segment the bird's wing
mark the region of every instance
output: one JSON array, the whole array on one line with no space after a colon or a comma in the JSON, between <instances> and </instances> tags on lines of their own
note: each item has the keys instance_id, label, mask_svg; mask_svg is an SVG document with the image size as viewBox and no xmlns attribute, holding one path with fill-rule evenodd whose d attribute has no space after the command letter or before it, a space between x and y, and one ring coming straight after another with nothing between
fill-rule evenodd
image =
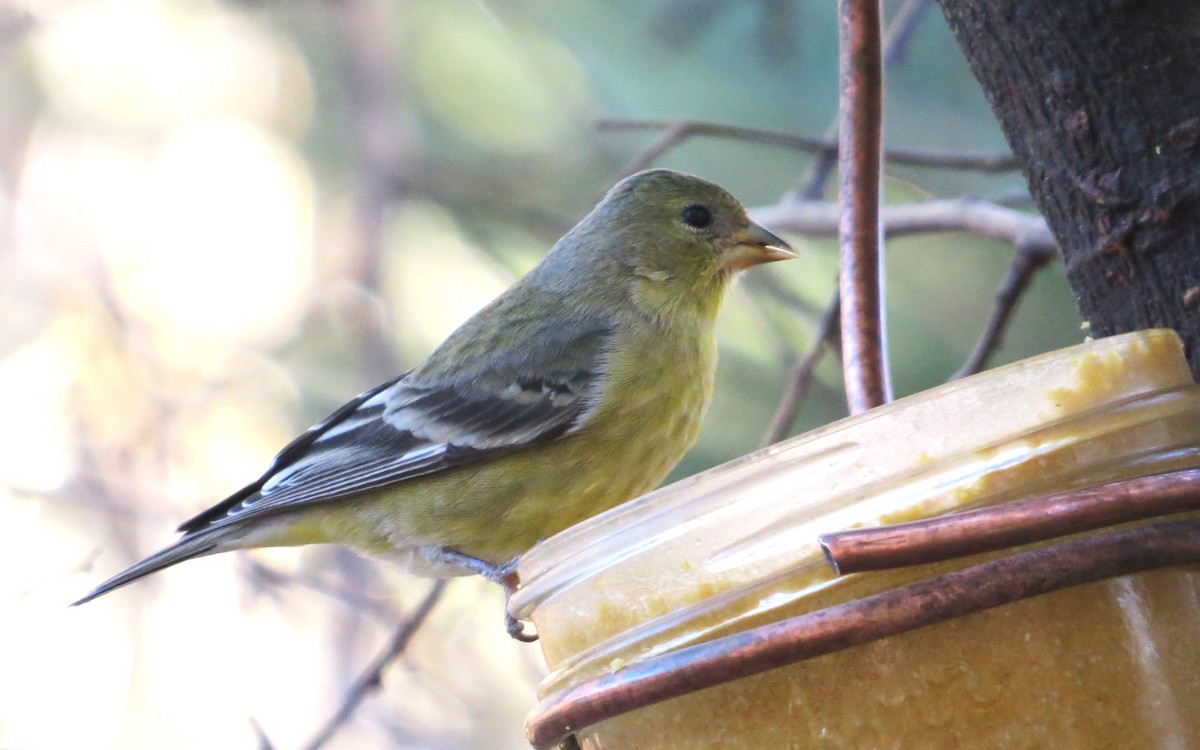
<instances>
[{"instance_id":1,"label":"bird's wing","mask_svg":"<svg viewBox=\"0 0 1200 750\"><path fill-rule=\"evenodd\" d=\"M579 428L602 393L602 371L612 326L601 321L574 320L536 332L537 346L497 358L494 352L463 360L458 367L439 366L431 376L422 366L360 395L283 448L262 477L217 505L179 526L184 534L340 498L474 463L558 438Z\"/></svg>"}]
</instances>

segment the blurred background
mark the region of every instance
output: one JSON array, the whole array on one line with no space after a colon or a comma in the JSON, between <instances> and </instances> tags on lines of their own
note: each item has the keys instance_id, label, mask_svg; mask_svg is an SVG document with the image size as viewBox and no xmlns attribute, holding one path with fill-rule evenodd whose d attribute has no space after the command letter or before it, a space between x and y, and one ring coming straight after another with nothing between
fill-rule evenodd
<instances>
[{"instance_id":1,"label":"blurred background","mask_svg":"<svg viewBox=\"0 0 1200 750\"><path fill-rule=\"evenodd\" d=\"M283 443L353 395L416 363L446 334L535 263L659 134L597 130L604 117L707 121L821 136L836 114L835 4L824 0L27 0L0 0L0 520L0 748L301 748L337 706L348 685L430 586L340 549L279 550L220 556L183 565L75 610L66 606L108 575L170 541L177 524L258 476ZM376 692L326 746L336 748L523 749L522 722L544 668L536 647L511 642L502 629L500 592L475 580L457 581ZM835 285L835 243L792 236L801 260L752 271L734 291L721 317L718 389L700 443L676 471L675 479L754 450ZM1013 250L963 235L933 235L889 243L888 280L892 361L898 396L936 385L958 368L982 327ZM935 6L928 8L888 81L886 140L892 146L1004 154L1005 142ZM719 181L750 206L772 204L804 179L814 157L775 146L709 138L691 140L653 162ZM1060 267L1039 275L998 358L1006 362L1082 340L1078 319ZM886 196L894 202L969 195L1021 200L1021 176L890 168ZM845 415L838 363L826 358L792 432L801 432Z\"/></svg>"}]
</instances>

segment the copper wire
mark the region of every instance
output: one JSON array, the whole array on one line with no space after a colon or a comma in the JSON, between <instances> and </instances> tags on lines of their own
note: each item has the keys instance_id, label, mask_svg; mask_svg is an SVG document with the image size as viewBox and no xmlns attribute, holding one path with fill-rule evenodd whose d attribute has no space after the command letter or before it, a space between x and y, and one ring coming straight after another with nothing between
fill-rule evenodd
<instances>
[{"instance_id":1,"label":"copper wire","mask_svg":"<svg viewBox=\"0 0 1200 750\"><path fill-rule=\"evenodd\" d=\"M833 569L842 574L902 567L1024 545L1057 537L1190 510L1200 510L1200 469L1190 469L1127 480L914 522L866 529L857 529L825 534L818 538Z\"/></svg>"},{"instance_id":2,"label":"copper wire","mask_svg":"<svg viewBox=\"0 0 1200 750\"><path fill-rule=\"evenodd\" d=\"M1008 556L916 583L636 662L619 671L583 682L544 700L526 724L527 735L533 747L546 750L564 741L573 733L607 719L678 696L988 608L1072 586L1156 568L1200 562L1200 522L1188 520L1150 525L1093 535Z\"/></svg>"}]
</instances>

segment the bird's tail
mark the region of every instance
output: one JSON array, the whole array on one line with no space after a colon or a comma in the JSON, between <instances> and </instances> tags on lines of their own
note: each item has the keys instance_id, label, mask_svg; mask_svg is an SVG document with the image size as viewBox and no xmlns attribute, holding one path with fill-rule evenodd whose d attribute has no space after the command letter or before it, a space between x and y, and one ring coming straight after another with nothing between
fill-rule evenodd
<instances>
[{"instance_id":1,"label":"bird's tail","mask_svg":"<svg viewBox=\"0 0 1200 750\"><path fill-rule=\"evenodd\" d=\"M70 606L78 606L145 576L189 559L227 550L230 546L222 544L215 534L201 532L185 536L174 544L140 561L101 584L85 596L75 602Z\"/></svg>"}]
</instances>

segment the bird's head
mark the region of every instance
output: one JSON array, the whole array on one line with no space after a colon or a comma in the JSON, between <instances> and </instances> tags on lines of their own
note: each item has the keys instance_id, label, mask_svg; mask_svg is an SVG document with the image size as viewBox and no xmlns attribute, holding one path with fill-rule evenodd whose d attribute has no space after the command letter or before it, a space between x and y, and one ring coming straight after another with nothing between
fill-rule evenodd
<instances>
[{"instance_id":1,"label":"bird's head","mask_svg":"<svg viewBox=\"0 0 1200 750\"><path fill-rule=\"evenodd\" d=\"M743 206L729 192L710 182L671 170L657 169L636 173L617 184L571 235L577 235L579 245L607 257L594 259L629 276L635 296L650 306L674 308L689 301L715 309L726 283L739 271L761 264L796 257L785 241L749 219Z\"/></svg>"},{"instance_id":2,"label":"bird's head","mask_svg":"<svg viewBox=\"0 0 1200 750\"><path fill-rule=\"evenodd\" d=\"M667 282L673 279L685 281L690 277L727 276L755 265L796 257L785 241L749 219L743 206L723 188L699 178L665 169L656 169L637 173L618 183L592 213L623 238L622 246L614 249L623 254L623 259L637 274Z\"/></svg>"}]
</instances>

